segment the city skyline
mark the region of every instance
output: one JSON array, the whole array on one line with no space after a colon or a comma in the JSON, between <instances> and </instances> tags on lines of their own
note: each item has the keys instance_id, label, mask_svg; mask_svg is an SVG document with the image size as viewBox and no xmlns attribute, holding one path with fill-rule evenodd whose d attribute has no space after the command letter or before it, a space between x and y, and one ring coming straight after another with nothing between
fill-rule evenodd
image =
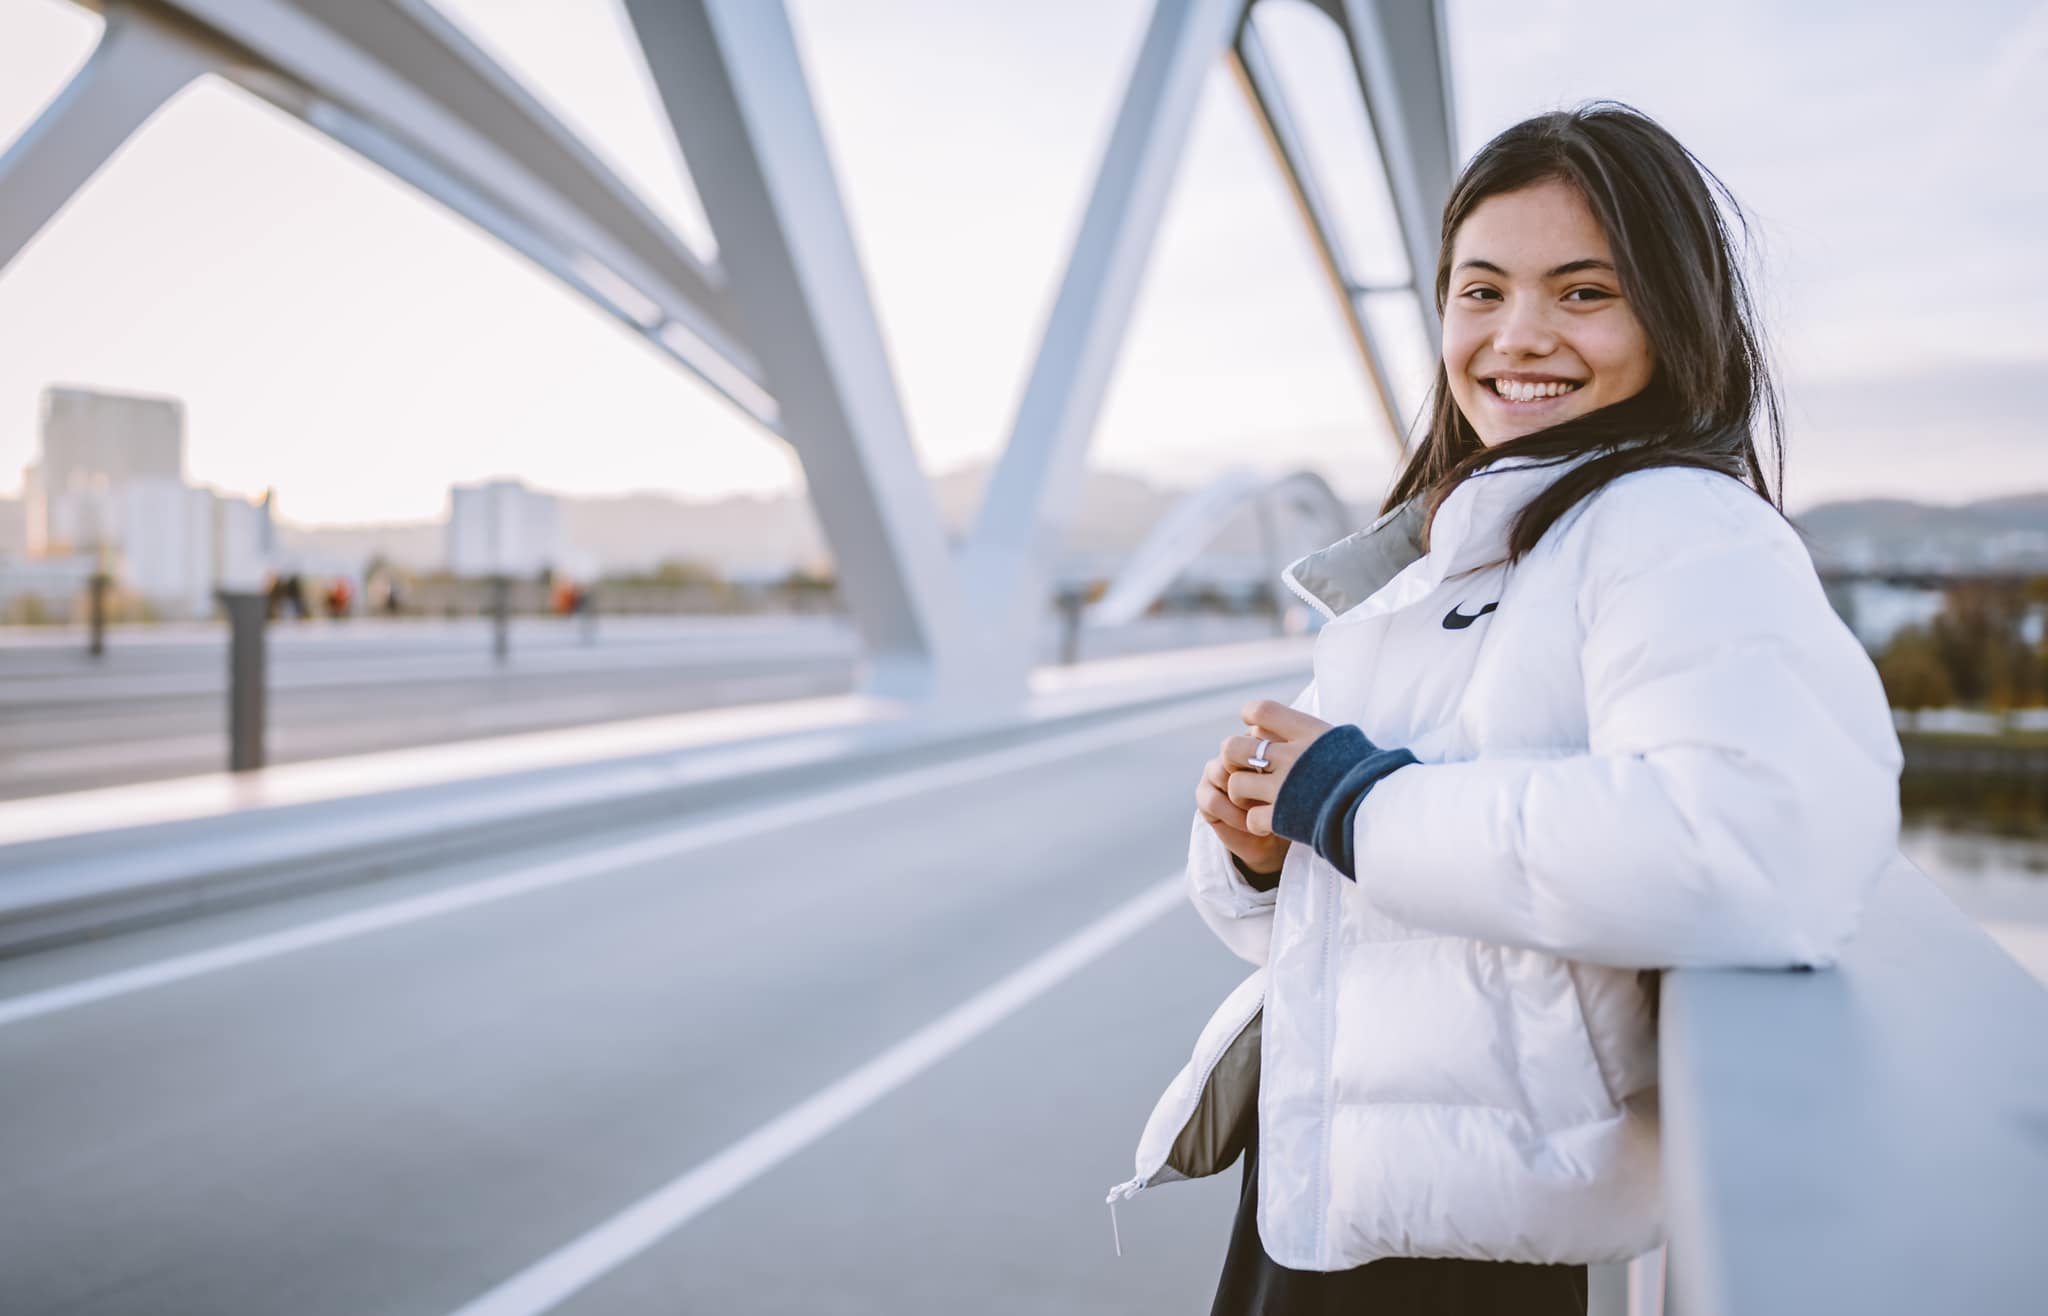
<instances>
[{"instance_id":1,"label":"city skyline","mask_svg":"<svg viewBox=\"0 0 2048 1316\"><path fill-rule=\"evenodd\" d=\"M34 450L35 396L49 383L172 394L188 402L192 478L249 494L273 485L295 521L406 520L439 511L449 485L507 474L571 494L656 490L696 497L797 488L795 461L686 377L523 262L313 132L210 84L166 110L0 279L0 432L0 495L13 496ZM2010 167L2011 147L2048 127L2048 81L2026 76L2048 58L2048 7L2008 5L1923 31L1902 8L1785 16L1762 6L1645 19L1618 5L1560 3L1501 13L1450 5L1462 152L1520 115L1604 92L1658 115L1728 182L1761 223L1768 309L1792 400L1789 504L1884 493L1951 502L2048 485L2033 401L2048 370L2048 332L2026 310L2048 276L2026 259L2041 181ZM1050 5L1023 12L909 3L791 6L921 460L933 476L992 457L1002 441L1147 5ZM1383 486L1393 453L1269 159L1220 66L1209 86L1091 457L1095 465L1188 484L1235 464L1318 466L1348 497L1369 502ZM697 244L708 242L608 8L449 0L441 6L518 71ZM0 4L0 141L23 128L90 45L93 20L57 0ZM913 27L927 52L921 83L892 76L892 46ZM136 213L151 214L150 242L135 242Z\"/></svg>"}]
</instances>

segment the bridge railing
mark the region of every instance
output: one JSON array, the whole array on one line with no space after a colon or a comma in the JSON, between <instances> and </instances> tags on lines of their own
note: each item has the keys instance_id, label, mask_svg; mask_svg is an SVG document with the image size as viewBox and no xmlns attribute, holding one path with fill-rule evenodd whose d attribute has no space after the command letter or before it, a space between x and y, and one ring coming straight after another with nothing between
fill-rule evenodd
<instances>
[{"instance_id":1,"label":"bridge railing","mask_svg":"<svg viewBox=\"0 0 2048 1316\"><path fill-rule=\"evenodd\" d=\"M1660 1006L1661 1089L1669 1263L1665 1311L1683 1316L1810 1316L1814 1313L2039 1313L2048 1302L2048 992L1903 856L1884 874L1860 928L1835 967L1816 972L1678 970L1664 974Z\"/></svg>"}]
</instances>

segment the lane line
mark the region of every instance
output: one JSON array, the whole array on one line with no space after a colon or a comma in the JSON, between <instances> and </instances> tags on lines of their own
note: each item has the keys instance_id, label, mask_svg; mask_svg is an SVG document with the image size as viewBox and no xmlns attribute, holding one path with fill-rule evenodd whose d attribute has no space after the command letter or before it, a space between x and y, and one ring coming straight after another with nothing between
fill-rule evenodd
<instances>
[{"instance_id":1,"label":"lane line","mask_svg":"<svg viewBox=\"0 0 2048 1316\"><path fill-rule=\"evenodd\" d=\"M1217 691L1168 708L969 758L902 770L867 781L688 825L677 831L524 868L443 891L433 892L0 1000L0 1027L583 880L758 834L993 777L1186 726L1200 719L1219 719Z\"/></svg>"},{"instance_id":2,"label":"lane line","mask_svg":"<svg viewBox=\"0 0 2048 1316\"><path fill-rule=\"evenodd\" d=\"M1183 877L1175 873L835 1082L458 1310L453 1316L539 1316L606 1275L985 1032L1182 903Z\"/></svg>"}]
</instances>

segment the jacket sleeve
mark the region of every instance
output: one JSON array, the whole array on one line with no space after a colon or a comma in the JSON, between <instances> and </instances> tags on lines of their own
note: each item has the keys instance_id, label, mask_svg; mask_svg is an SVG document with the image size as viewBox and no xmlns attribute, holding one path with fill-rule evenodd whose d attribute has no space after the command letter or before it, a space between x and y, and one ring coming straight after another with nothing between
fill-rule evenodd
<instances>
[{"instance_id":1,"label":"jacket sleeve","mask_svg":"<svg viewBox=\"0 0 2048 1316\"><path fill-rule=\"evenodd\" d=\"M1567 757L1410 765L1380 781L1356 815L1353 838L1361 888L1390 915L1420 927L1622 968L1828 966L1836 961L1897 842L1899 747L1875 668L1826 601L1805 550L1789 527L1744 490L1755 509L1749 516L1721 501L1670 510L1653 527L1656 499L1591 534L1579 596L1589 751Z\"/></svg>"},{"instance_id":2,"label":"jacket sleeve","mask_svg":"<svg viewBox=\"0 0 2048 1316\"><path fill-rule=\"evenodd\" d=\"M1190 898L1201 917L1232 952L1257 966L1266 964L1279 886L1261 892L1245 880L1209 824L1198 813L1194 816L1187 873ZM1292 705L1312 714L1317 710L1313 680ZM1294 846L1289 849L1288 862L1294 862Z\"/></svg>"}]
</instances>

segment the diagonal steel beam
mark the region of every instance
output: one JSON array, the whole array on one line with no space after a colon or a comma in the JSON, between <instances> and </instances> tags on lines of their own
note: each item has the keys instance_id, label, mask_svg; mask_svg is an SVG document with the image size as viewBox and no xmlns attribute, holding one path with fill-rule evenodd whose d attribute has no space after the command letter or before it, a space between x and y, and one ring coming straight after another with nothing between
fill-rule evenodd
<instances>
[{"instance_id":1,"label":"diagonal steel beam","mask_svg":"<svg viewBox=\"0 0 2048 1316\"><path fill-rule=\"evenodd\" d=\"M1230 47L1242 18L1245 0L1158 0L1099 169L1096 182L1011 433L982 500L963 558L968 594L1000 660L1013 665L1016 688L1034 656L1045 603L1047 574L1065 535L1084 471L1085 458L1207 75Z\"/></svg>"},{"instance_id":2,"label":"diagonal steel beam","mask_svg":"<svg viewBox=\"0 0 2048 1316\"><path fill-rule=\"evenodd\" d=\"M1297 517L1321 522L1331 541L1353 530L1351 510L1319 474L1301 470L1276 478L1246 468L1228 472L1178 501L1135 548L1101 599L1090 607L1085 617L1092 626L1123 626L1138 620L1222 532L1248 508L1266 512L1277 502ZM1272 561L1273 545L1267 543L1270 573L1274 578L1285 563Z\"/></svg>"},{"instance_id":3,"label":"diagonal steel beam","mask_svg":"<svg viewBox=\"0 0 2048 1316\"><path fill-rule=\"evenodd\" d=\"M1440 0L1312 0L1332 16L1344 31L1386 173L1404 248L1419 289L1418 308L1432 343L1442 335L1433 290L1443 206L1449 195L1458 157L1447 38Z\"/></svg>"},{"instance_id":4,"label":"diagonal steel beam","mask_svg":"<svg viewBox=\"0 0 2048 1316\"><path fill-rule=\"evenodd\" d=\"M97 47L69 83L0 159L0 271L5 269L57 212L156 110L197 78L224 68L239 52L168 13L111 8Z\"/></svg>"},{"instance_id":5,"label":"diagonal steel beam","mask_svg":"<svg viewBox=\"0 0 2048 1316\"><path fill-rule=\"evenodd\" d=\"M1305 226L1387 424L1397 455L1405 451L1407 421L1403 418L1384 353L1355 295L1358 281L1279 78L1253 23L1246 23L1240 31L1233 55L1233 68L1279 166Z\"/></svg>"},{"instance_id":6,"label":"diagonal steel beam","mask_svg":"<svg viewBox=\"0 0 2048 1316\"><path fill-rule=\"evenodd\" d=\"M698 259L650 209L532 95L423 0L87 0L115 25L147 17L154 29L182 34L196 51L227 47L239 55L216 70L253 93L312 124L490 232L626 323L772 431L778 416L750 347L736 331L721 269Z\"/></svg>"},{"instance_id":7,"label":"diagonal steel beam","mask_svg":"<svg viewBox=\"0 0 2048 1316\"><path fill-rule=\"evenodd\" d=\"M716 233L738 315L782 410L782 431L803 464L809 495L838 562L840 586L874 665L868 683L884 692L948 697L987 677L963 609L934 495L916 461L887 355L786 12L776 0L627 0L627 9Z\"/></svg>"}]
</instances>

